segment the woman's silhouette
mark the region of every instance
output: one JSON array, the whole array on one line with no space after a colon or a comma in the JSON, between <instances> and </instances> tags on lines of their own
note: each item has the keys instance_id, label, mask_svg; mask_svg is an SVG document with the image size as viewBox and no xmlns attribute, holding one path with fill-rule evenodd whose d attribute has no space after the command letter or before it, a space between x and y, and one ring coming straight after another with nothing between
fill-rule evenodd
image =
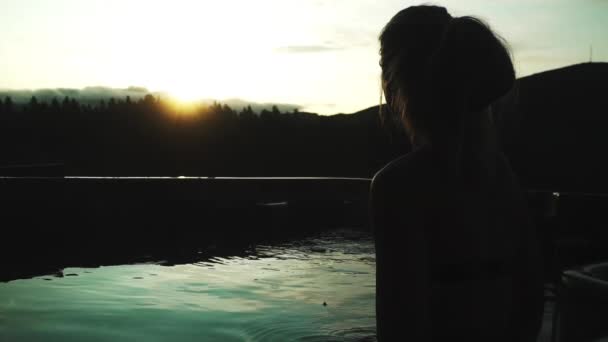
<instances>
[{"instance_id":1,"label":"woman's silhouette","mask_svg":"<svg viewBox=\"0 0 608 342\"><path fill-rule=\"evenodd\" d=\"M543 300L541 272L533 229L527 213L524 196L503 154L498 151L492 128L490 105L514 86L515 74L509 53L499 38L481 21L472 17L452 17L445 8L433 6L414 6L397 13L385 27L380 37L383 90L387 101L387 112L405 128L414 147L412 152L391 162L374 176L371 192L371 210L377 253L377 327L380 341L443 341L447 338L456 341L534 341L540 327Z\"/></svg>"}]
</instances>

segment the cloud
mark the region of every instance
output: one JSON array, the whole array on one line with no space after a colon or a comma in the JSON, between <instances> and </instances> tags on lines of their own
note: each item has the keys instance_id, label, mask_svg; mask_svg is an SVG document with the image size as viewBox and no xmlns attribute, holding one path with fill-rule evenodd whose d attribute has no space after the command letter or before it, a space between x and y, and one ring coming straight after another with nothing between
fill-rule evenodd
<instances>
[{"instance_id":1,"label":"cloud","mask_svg":"<svg viewBox=\"0 0 608 342\"><path fill-rule=\"evenodd\" d=\"M334 51L343 50L343 47L327 45L292 45L290 46L286 46L275 49L275 51L279 52L288 53L316 53Z\"/></svg>"},{"instance_id":2,"label":"cloud","mask_svg":"<svg viewBox=\"0 0 608 342\"><path fill-rule=\"evenodd\" d=\"M337 51L341 51L350 49L364 47L362 48L375 47L378 43L378 33L374 30L368 30L357 28L340 27L336 28L332 28L328 38L321 43L308 45L304 44L289 45L276 48L274 52L291 53L319 53Z\"/></svg>"},{"instance_id":3,"label":"cloud","mask_svg":"<svg viewBox=\"0 0 608 342\"><path fill-rule=\"evenodd\" d=\"M0 98L10 97L16 103L21 103L28 102L34 95L39 101L46 102L56 99L61 100L66 97L75 99L82 103L96 103L102 100L106 100L111 98L120 99L124 99L128 96L135 100L142 98L146 95L151 94L157 96L163 96L164 94L156 92L151 92L147 89L142 87L114 88L97 86L93 87L86 87L81 89L71 88L40 89L32 90L0 90Z\"/></svg>"},{"instance_id":4,"label":"cloud","mask_svg":"<svg viewBox=\"0 0 608 342\"><path fill-rule=\"evenodd\" d=\"M264 109L270 110L275 104L281 112L290 112L296 109L301 110L304 106L294 104L276 103L266 103L254 102L236 98L218 101L227 105L236 110L239 110L250 105L254 111L258 112Z\"/></svg>"}]
</instances>

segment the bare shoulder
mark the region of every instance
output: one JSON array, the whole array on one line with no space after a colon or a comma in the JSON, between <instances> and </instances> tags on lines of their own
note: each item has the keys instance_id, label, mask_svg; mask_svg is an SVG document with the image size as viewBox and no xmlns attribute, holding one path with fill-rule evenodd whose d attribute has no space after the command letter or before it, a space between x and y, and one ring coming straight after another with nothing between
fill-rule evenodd
<instances>
[{"instance_id":1,"label":"bare shoulder","mask_svg":"<svg viewBox=\"0 0 608 342\"><path fill-rule=\"evenodd\" d=\"M427 149L422 148L414 151L393 160L375 174L372 181L371 188L373 193L384 193L392 189L396 190L402 188L406 188L411 191L423 184L430 166Z\"/></svg>"}]
</instances>

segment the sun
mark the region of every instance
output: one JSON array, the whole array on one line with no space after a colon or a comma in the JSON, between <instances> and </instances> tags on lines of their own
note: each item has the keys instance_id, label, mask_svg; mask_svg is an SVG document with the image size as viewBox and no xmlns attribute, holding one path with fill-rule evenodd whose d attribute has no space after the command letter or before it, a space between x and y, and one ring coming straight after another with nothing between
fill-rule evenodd
<instances>
[{"instance_id":1,"label":"sun","mask_svg":"<svg viewBox=\"0 0 608 342\"><path fill-rule=\"evenodd\" d=\"M222 101L233 98L257 98L261 100L267 98L286 97L277 93L290 93L284 80L292 80L288 76L293 69L284 59L284 53L276 52L274 47L285 45L287 40L278 34L270 12L261 10L260 3L242 0L237 0L239 11L235 10L235 2L187 0L176 0L178 7L170 2L151 2L138 24L146 30L146 34L139 38L136 49L130 40L121 41L115 51L131 51L126 60L107 73L112 75L110 84L126 84L137 83L165 94L174 102L184 104L199 104L203 102ZM275 70L279 70L284 77L278 80L270 75ZM125 35L122 31L115 31L116 36ZM263 20L264 16L269 16L269 20ZM160 21L166 25L157 25ZM141 9L133 7L133 11Z\"/></svg>"},{"instance_id":2,"label":"sun","mask_svg":"<svg viewBox=\"0 0 608 342\"><path fill-rule=\"evenodd\" d=\"M186 103L193 103L202 100L202 95L200 91L201 90L194 86L178 86L169 90L169 93L172 98L179 102Z\"/></svg>"}]
</instances>

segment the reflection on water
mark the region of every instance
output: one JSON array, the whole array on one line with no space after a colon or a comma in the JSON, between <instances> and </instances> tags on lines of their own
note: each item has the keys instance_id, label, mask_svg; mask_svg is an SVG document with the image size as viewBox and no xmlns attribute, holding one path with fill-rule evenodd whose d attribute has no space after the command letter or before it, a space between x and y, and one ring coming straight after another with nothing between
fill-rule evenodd
<instances>
[{"instance_id":1,"label":"reflection on water","mask_svg":"<svg viewBox=\"0 0 608 342\"><path fill-rule=\"evenodd\" d=\"M355 232L342 230L328 233L321 236L278 246L257 246L243 257L217 257L185 265L165 266L150 264L104 267L92 269L68 268L58 277L48 276L0 284L0 341L7 341L170 341L290 341L375 341L374 295L375 289L375 260L371 237Z\"/></svg>"}]
</instances>

